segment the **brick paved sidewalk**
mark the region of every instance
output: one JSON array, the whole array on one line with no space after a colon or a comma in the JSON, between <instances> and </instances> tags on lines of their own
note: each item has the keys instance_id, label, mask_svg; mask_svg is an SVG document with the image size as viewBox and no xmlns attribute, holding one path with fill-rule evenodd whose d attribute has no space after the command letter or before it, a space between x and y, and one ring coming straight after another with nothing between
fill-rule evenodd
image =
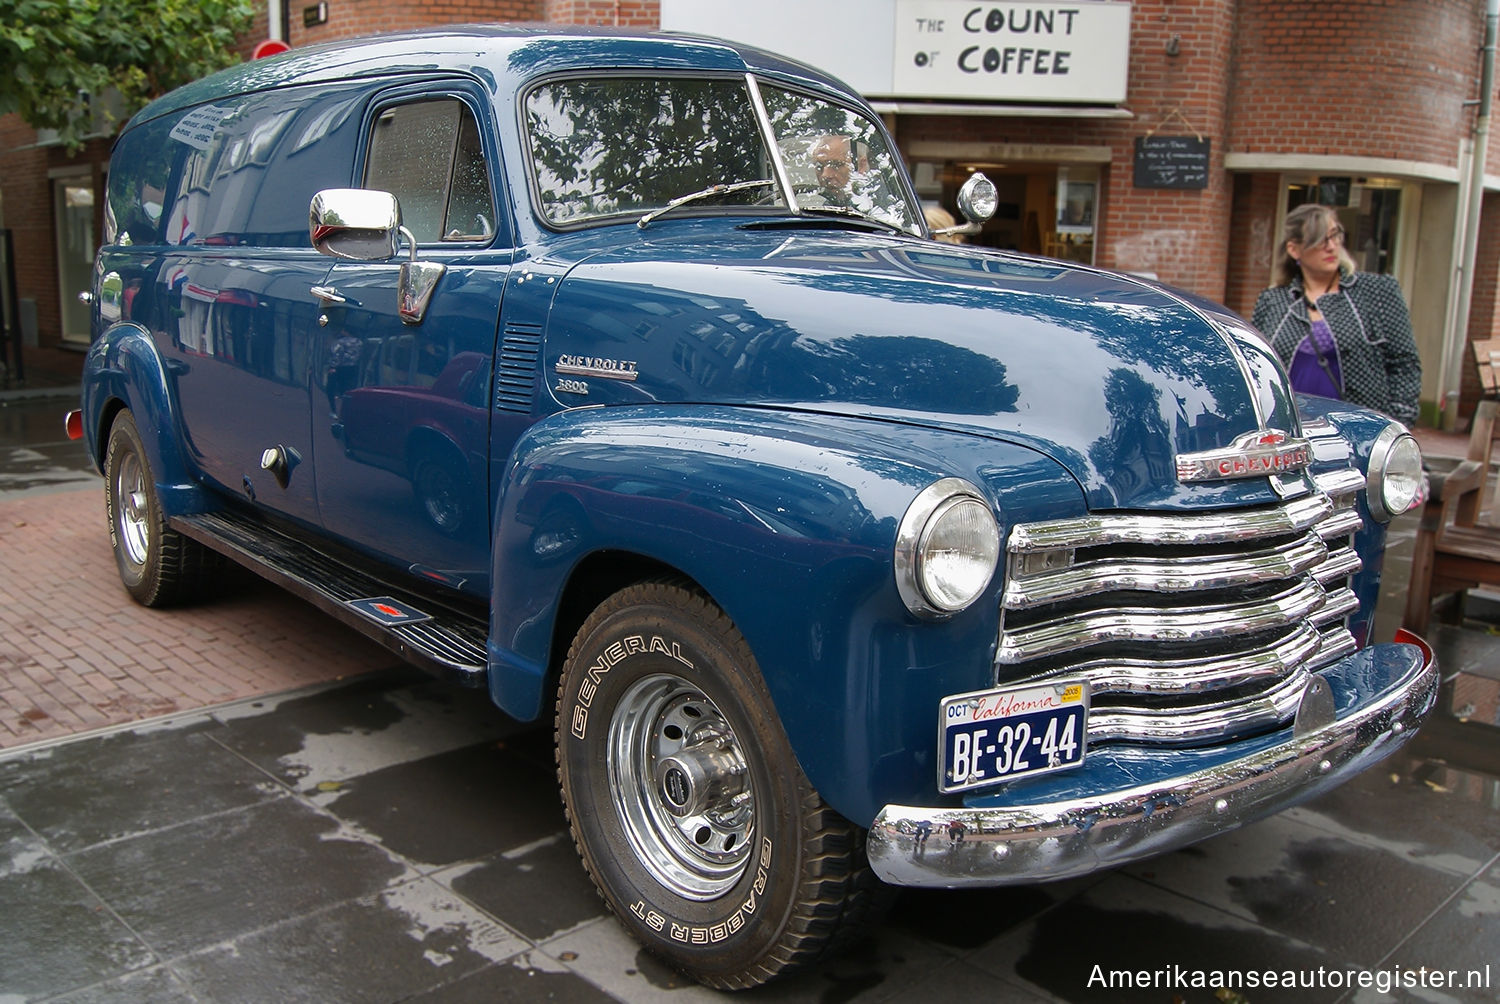
<instances>
[{"instance_id":1,"label":"brick paved sidewalk","mask_svg":"<svg viewBox=\"0 0 1500 1004\"><path fill-rule=\"evenodd\" d=\"M397 657L306 604L246 573L233 572L244 585L203 606L156 611L135 604L120 584L109 541L101 487L0 501L0 749L334 680L399 663Z\"/></svg>"}]
</instances>

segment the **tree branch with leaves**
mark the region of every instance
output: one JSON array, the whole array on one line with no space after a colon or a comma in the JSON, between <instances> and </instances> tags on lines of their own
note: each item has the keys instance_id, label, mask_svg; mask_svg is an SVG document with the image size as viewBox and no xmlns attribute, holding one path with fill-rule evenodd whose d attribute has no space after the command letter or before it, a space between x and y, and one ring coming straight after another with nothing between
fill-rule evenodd
<instances>
[{"instance_id":1,"label":"tree branch with leaves","mask_svg":"<svg viewBox=\"0 0 1500 1004\"><path fill-rule=\"evenodd\" d=\"M237 62L236 40L251 24L254 7L245 0L0 0L0 114L16 112L33 128L56 130L61 141L73 151L88 137L102 131L112 133L122 121L160 94Z\"/></svg>"}]
</instances>

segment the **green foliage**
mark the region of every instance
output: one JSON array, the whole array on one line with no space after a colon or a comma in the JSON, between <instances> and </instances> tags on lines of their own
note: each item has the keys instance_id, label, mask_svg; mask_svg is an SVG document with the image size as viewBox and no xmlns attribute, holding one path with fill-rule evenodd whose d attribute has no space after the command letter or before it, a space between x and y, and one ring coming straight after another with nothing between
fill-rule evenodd
<instances>
[{"instance_id":1,"label":"green foliage","mask_svg":"<svg viewBox=\"0 0 1500 1004\"><path fill-rule=\"evenodd\" d=\"M102 128L109 132L154 97L236 62L235 41L250 25L254 8L248 0L0 0L0 114L15 112L36 129L55 129L68 148L76 150L86 136Z\"/></svg>"}]
</instances>

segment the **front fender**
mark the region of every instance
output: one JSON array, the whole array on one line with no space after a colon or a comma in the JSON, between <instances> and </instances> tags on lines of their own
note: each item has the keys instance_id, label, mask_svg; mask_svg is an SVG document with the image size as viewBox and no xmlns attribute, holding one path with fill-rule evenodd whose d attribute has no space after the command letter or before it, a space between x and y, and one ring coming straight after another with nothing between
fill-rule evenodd
<instances>
[{"instance_id":1,"label":"front fender","mask_svg":"<svg viewBox=\"0 0 1500 1004\"><path fill-rule=\"evenodd\" d=\"M1333 399L1298 394L1296 401L1305 432L1315 442L1314 474L1349 466L1363 474L1368 472L1371 452L1376 439L1394 420L1380 413ZM1363 567L1351 577L1350 587L1359 599L1359 610L1350 616L1349 629L1361 647L1381 639L1372 638L1373 616L1379 593L1388 525L1372 518L1366 491L1359 491L1356 502L1361 518L1361 527L1354 535L1354 547L1361 559ZM1329 425L1347 450L1342 454L1326 434L1320 435ZM1320 450L1328 450L1329 456L1321 456Z\"/></svg>"},{"instance_id":2,"label":"front fender","mask_svg":"<svg viewBox=\"0 0 1500 1004\"><path fill-rule=\"evenodd\" d=\"M754 651L782 723L808 777L826 800L847 817L867 823L895 791L926 792L932 787L932 739L940 694L980 688L991 678L998 623L998 574L985 597L949 621L921 621L906 610L895 588L892 557L899 520L916 494L940 477L962 476L989 492L1006 464L1029 471L1014 483L1053 486L1036 497L1042 508L1064 496L1081 506L1079 487L1056 464L1022 447L959 434L857 419L727 407L647 406L566 411L536 425L519 441L507 470L495 527L490 649L491 695L507 713L526 720L539 714L555 652L554 630L561 601L580 566L619 554L669 567L695 580L734 621Z\"/></svg>"},{"instance_id":3,"label":"front fender","mask_svg":"<svg viewBox=\"0 0 1500 1004\"><path fill-rule=\"evenodd\" d=\"M95 464L102 472L108 432L106 421L120 405L132 411L155 478L156 490L164 511L169 515L200 511L206 502L201 488L193 481L183 457L180 439L182 432L175 404L172 375L148 331L136 322L121 322L110 327L91 345L83 368L81 398L86 446Z\"/></svg>"}]
</instances>

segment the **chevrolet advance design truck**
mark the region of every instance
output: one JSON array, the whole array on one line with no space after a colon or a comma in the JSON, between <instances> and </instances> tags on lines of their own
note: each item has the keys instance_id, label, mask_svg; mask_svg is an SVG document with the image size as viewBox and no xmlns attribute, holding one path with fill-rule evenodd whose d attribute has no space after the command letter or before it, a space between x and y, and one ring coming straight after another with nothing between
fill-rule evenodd
<instances>
[{"instance_id":1,"label":"chevrolet advance design truck","mask_svg":"<svg viewBox=\"0 0 1500 1004\"><path fill-rule=\"evenodd\" d=\"M816 960L872 916L886 886L983 886L1073 877L1198 841L1316 795L1399 748L1433 704L1437 670L1424 646L1370 637L1386 525L1418 496L1421 458L1407 430L1377 413L1290 393L1285 374L1253 328L1223 308L1155 283L1071 263L933 242L893 141L869 106L834 79L778 56L709 38L483 25L311 47L223 72L159 99L128 122L114 148L82 404L82 436L105 477L109 526L124 585L139 603L164 606L200 595L226 559L246 564L423 666L472 682L515 719L553 722L561 797L586 870L622 924L654 951L710 986L743 988ZM994 196L981 178L964 191L973 226Z\"/></svg>"}]
</instances>

